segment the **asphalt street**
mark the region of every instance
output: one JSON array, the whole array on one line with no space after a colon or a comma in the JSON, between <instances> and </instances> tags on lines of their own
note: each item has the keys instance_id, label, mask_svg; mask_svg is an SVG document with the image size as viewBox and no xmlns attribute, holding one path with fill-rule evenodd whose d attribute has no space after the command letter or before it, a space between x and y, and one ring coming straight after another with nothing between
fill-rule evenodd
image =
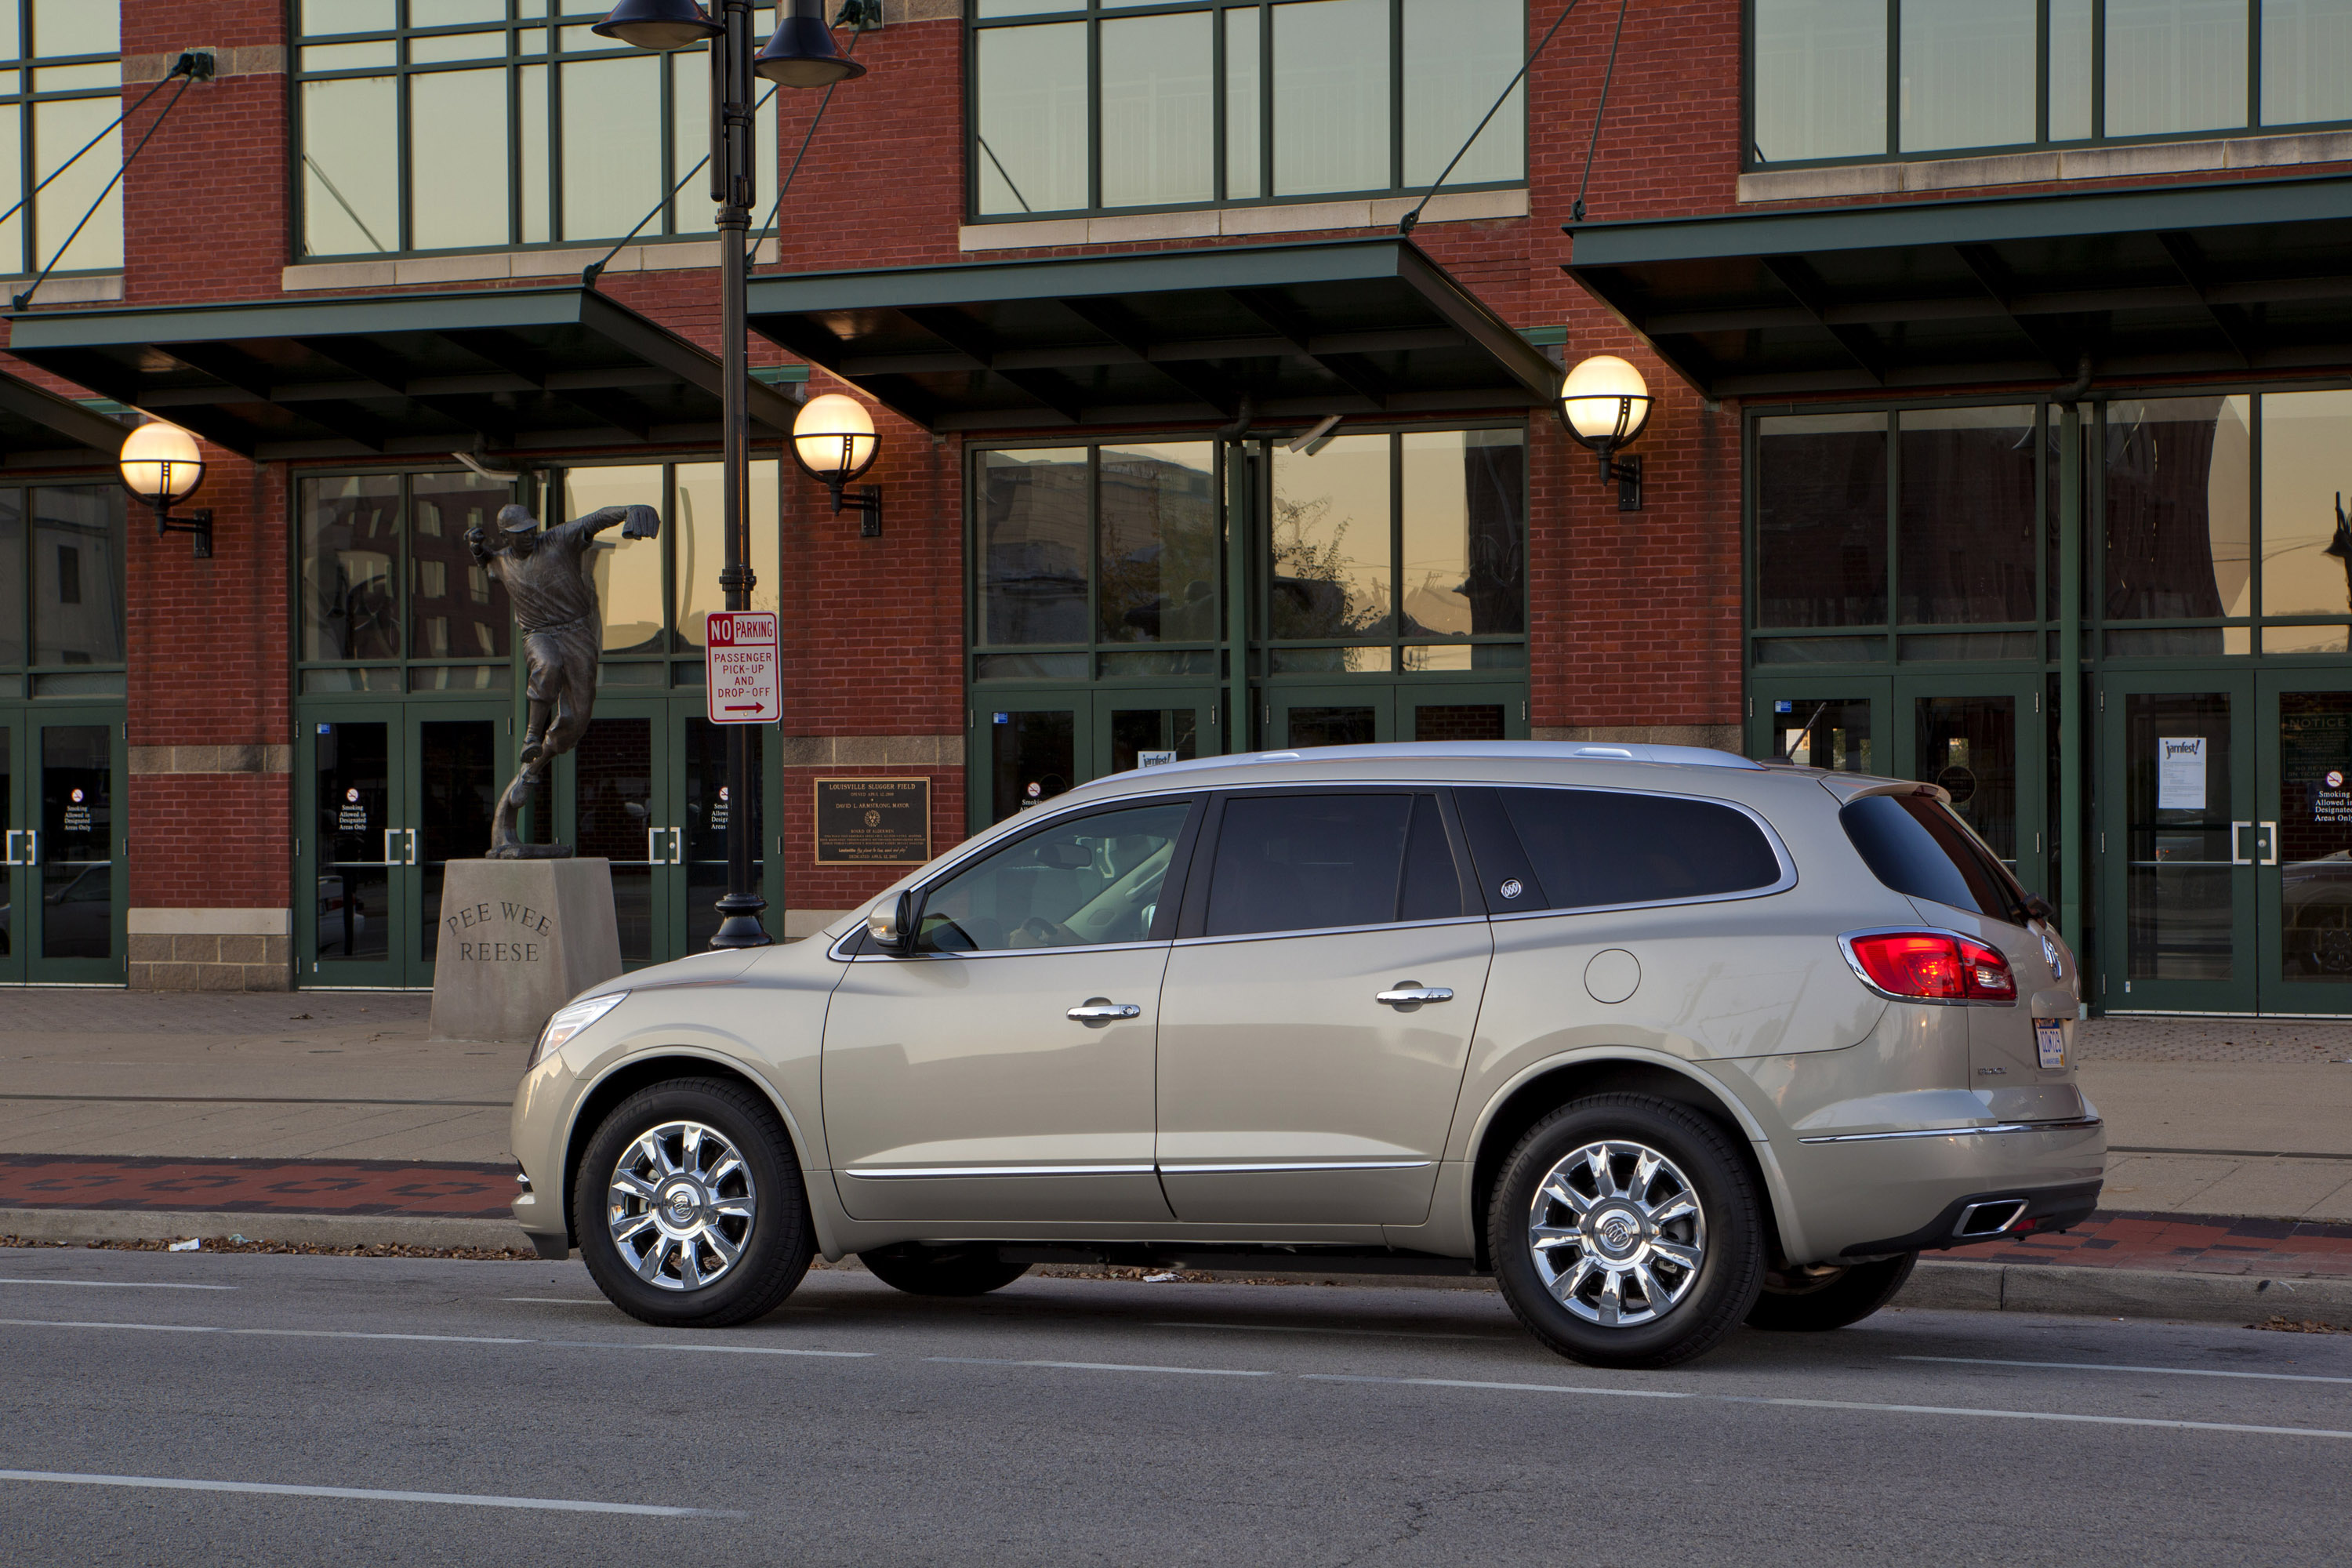
<instances>
[{"instance_id":1,"label":"asphalt street","mask_svg":"<svg viewBox=\"0 0 2352 1568\"><path fill-rule=\"evenodd\" d=\"M9 1382L0 1435L0 1563L2297 1563L2352 1562L2344 1503L2352 1477L2352 1337L2000 1314L1892 1312L1832 1336L1739 1334L1708 1359L1672 1373L1603 1373L1559 1360L1528 1341L1488 1292L1034 1279L972 1302L907 1298L860 1273L816 1272L781 1312L750 1328L698 1334L651 1330L604 1305L579 1265L33 1250L0 1251L0 1345Z\"/></svg>"}]
</instances>

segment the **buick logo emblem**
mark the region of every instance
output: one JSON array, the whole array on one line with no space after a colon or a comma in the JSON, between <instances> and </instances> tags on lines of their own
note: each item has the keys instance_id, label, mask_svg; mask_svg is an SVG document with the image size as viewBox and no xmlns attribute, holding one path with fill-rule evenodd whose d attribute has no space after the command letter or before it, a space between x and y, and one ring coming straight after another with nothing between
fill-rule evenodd
<instances>
[{"instance_id":1,"label":"buick logo emblem","mask_svg":"<svg viewBox=\"0 0 2352 1568\"><path fill-rule=\"evenodd\" d=\"M1598 1230L1603 1246L1612 1252L1623 1252L1631 1247L1639 1234L1639 1227L1630 1215L1618 1212L1610 1215L1599 1224Z\"/></svg>"},{"instance_id":2,"label":"buick logo emblem","mask_svg":"<svg viewBox=\"0 0 2352 1568\"><path fill-rule=\"evenodd\" d=\"M1515 900L1521 896L1524 889L1521 882L1516 879L1507 879L1498 886L1498 893L1505 900Z\"/></svg>"}]
</instances>

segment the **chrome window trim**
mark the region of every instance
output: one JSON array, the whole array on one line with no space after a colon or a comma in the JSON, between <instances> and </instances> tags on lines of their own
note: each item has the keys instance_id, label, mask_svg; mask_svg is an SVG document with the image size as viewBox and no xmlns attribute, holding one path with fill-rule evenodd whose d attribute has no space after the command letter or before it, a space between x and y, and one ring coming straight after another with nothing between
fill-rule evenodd
<instances>
[{"instance_id":1,"label":"chrome window trim","mask_svg":"<svg viewBox=\"0 0 2352 1568\"><path fill-rule=\"evenodd\" d=\"M1908 995L1885 991L1875 984L1855 956L1851 946L1853 939L1876 935L1930 934L1945 936L1999 951L1981 938L1949 928L1921 923L1864 928L1840 933L1836 939L1840 952L1857 979L1872 994L1891 1002L1935 1006L2014 1008L2022 1001L2022 992L2006 1001L1977 998L1935 998Z\"/></svg>"},{"instance_id":2,"label":"chrome window trim","mask_svg":"<svg viewBox=\"0 0 2352 1568\"><path fill-rule=\"evenodd\" d=\"M1184 948L1236 942L1366 933L1380 931L1486 924L1486 916L1469 915L1425 921L1381 922L1330 928L1277 929L1243 933L1176 939L1172 945Z\"/></svg>"},{"instance_id":3,"label":"chrome window trim","mask_svg":"<svg viewBox=\"0 0 2352 1568\"><path fill-rule=\"evenodd\" d=\"M2103 1119L2095 1116L2047 1121L1992 1123L1972 1126L1905 1130L1860 1133L1828 1134L1802 1137L1798 1140L1802 1144L1832 1144L1912 1139L2041 1132L2090 1131L2103 1127Z\"/></svg>"},{"instance_id":4,"label":"chrome window trim","mask_svg":"<svg viewBox=\"0 0 2352 1568\"><path fill-rule=\"evenodd\" d=\"M870 952L850 955L835 955L839 962L856 963L878 962L905 963L971 960L1090 952L1125 952L1156 948L1163 950L1172 945L1169 941L1108 943L1082 943L1055 947L910 953ZM858 933L853 932L842 940L845 943Z\"/></svg>"},{"instance_id":5,"label":"chrome window trim","mask_svg":"<svg viewBox=\"0 0 2352 1568\"><path fill-rule=\"evenodd\" d=\"M887 1179L964 1178L1010 1176L1092 1176L1127 1174L1154 1175L1157 1170L1151 1163L1120 1163L1115 1164L1048 1166L889 1167L843 1170L840 1173L859 1179Z\"/></svg>"}]
</instances>

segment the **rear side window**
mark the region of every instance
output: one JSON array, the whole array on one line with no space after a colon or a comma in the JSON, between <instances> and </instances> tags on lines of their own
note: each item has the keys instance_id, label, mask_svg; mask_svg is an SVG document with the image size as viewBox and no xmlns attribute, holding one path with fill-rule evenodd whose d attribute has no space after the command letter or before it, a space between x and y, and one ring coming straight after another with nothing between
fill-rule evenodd
<instances>
[{"instance_id":1,"label":"rear side window","mask_svg":"<svg viewBox=\"0 0 2352 1568\"><path fill-rule=\"evenodd\" d=\"M1780 861L1755 820L1729 805L1687 797L1571 789L1504 788L1458 792L1490 910L1499 912L1679 901L1750 892L1773 887L1782 879Z\"/></svg>"},{"instance_id":2,"label":"rear side window","mask_svg":"<svg viewBox=\"0 0 2352 1568\"><path fill-rule=\"evenodd\" d=\"M1434 796L1402 794L1355 794L1240 797L1227 800L1217 836L1203 935L1217 936L1373 925L1456 917L1462 912L1459 881Z\"/></svg>"},{"instance_id":3,"label":"rear side window","mask_svg":"<svg viewBox=\"0 0 2352 1568\"><path fill-rule=\"evenodd\" d=\"M1966 910L2020 926L2028 922L2021 892L2005 869L1946 806L1929 795L1878 795L1857 799L1841 809L1841 821L1851 841L1881 883L1899 893Z\"/></svg>"}]
</instances>

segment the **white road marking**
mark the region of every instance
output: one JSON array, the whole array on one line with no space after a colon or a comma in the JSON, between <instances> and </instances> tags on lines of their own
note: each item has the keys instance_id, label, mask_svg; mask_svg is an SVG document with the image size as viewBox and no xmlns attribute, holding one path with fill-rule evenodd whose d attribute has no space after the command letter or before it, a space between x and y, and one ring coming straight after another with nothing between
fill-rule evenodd
<instances>
[{"instance_id":1,"label":"white road marking","mask_svg":"<svg viewBox=\"0 0 2352 1568\"><path fill-rule=\"evenodd\" d=\"M58 1279L0 1278L0 1285L64 1286L84 1288L144 1289L167 1289L221 1291L236 1290L238 1287L228 1285L185 1283L143 1282Z\"/></svg>"},{"instance_id":2,"label":"white road marking","mask_svg":"<svg viewBox=\"0 0 2352 1568\"><path fill-rule=\"evenodd\" d=\"M603 1299L512 1298L501 1298L502 1302L606 1307L611 1304Z\"/></svg>"},{"instance_id":3,"label":"white road marking","mask_svg":"<svg viewBox=\"0 0 2352 1568\"><path fill-rule=\"evenodd\" d=\"M494 1508L665 1517L747 1517L738 1511L598 1501L326 1486L292 1485L0 1468L0 1480L385 1501L416 1502Z\"/></svg>"},{"instance_id":4,"label":"white road marking","mask_svg":"<svg viewBox=\"0 0 2352 1568\"><path fill-rule=\"evenodd\" d=\"M0 1319L0 1327L41 1327L254 1336L539 1347L559 1349L587 1349L698 1352L850 1359L867 1359L877 1352L751 1345L656 1342L583 1342L509 1337L470 1336L272 1328L227 1328L195 1325L145 1324L116 1321Z\"/></svg>"},{"instance_id":5,"label":"white road marking","mask_svg":"<svg viewBox=\"0 0 2352 1568\"><path fill-rule=\"evenodd\" d=\"M1892 1358L1900 1361L1953 1364L1966 1364L2137 1373L2157 1373L2235 1379L2289 1381L2336 1384L2352 1384L2352 1377L2246 1371L2098 1363L2083 1363L1999 1359L1904 1355Z\"/></svg>"},{"instance_id":6,"label":"white road marking","mask_svg":"<svg viewBox=\"0 0 2352 1568\"><path fill-rule=\"evenodd\" d=\"M2352 1430L2343 1430L2144 1417L2112 1416L2050 1412L1797 1398L1408 1377L1343 1376L1333 1374L1299 1374L1300 1380L1463 1388L1616 1397L1684 1399L1751 1405L2007 1419L2342 1439L2352 1439Z\"/></svg>"},{"instance_id":7,"label":"white road marking","mask_svg":"<svg viewBox=\"0 0 2352 1568\"><path fill-rule=\"evenodd\" d=\"M1156 1365L988 1358L946 1357L924 1357L927 1362L952 1364L986 1365L1075 1370L1261 1378L1277 1375L1272 1372Z\"/></svg>"},{"instance_id":8,"label":"white road marking","mask_svg":"<svg viewBox=\"0 0 2352 1568\"><path fill-rule=\"evenodd\" d=\"M1171 1328L1367 1337L1393 1337L1455 1341L1482 1341L1497 1340L1507 1336L1411 1331L1391 1331L1299 1326L1165 1321L1152 1321L1149 1326Z\"/></svg>"}]
</instances>

